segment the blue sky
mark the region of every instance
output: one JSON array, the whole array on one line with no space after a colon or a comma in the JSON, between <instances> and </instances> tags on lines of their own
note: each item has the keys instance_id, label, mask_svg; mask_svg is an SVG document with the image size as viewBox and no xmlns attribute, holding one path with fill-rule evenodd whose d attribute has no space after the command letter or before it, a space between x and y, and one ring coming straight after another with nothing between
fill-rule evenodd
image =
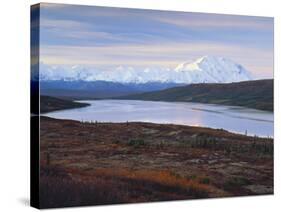
<instances>
[{"instance_id":1,"label":"blue sky","mask_svg":"<svg viewBox=\"0 0 281 212\"><path fill-rule=\"evenodd\" d=\"M205 55L221 56L229 58L241 64L257 78L273 78L273 18L265 17L222 15L198 13L144 10L86 6L55 4L42 4L41 6L40 27L40 61L46 64L55 65L78 65L91 66L104 69L121 65L137 67L166 67L173 68L180 63L190 61Z\"/></svg>"}]
</instances>

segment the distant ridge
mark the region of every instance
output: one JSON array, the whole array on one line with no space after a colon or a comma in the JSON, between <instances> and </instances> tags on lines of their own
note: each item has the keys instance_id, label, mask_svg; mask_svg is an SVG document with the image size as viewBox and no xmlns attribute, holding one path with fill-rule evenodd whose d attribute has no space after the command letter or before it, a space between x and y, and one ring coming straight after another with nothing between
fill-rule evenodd
<instances>
[{"instance_id":1,"label":"distant ridge","mask_svg":"<svg viewBox=\"0 0 281 212\"><path fill-rule=\"evenodd\" d=\"M213 83L208 83L194 84L162 90L160 91L150 92L139 94L120 97L119 99L144 100L159 101L169 101L173 102L177 101L188 102L194 102L207 103L229 105L237 106L241 106L258 109L262 110L273 111L273 79L268 79L266 80L262 80L248 81L232 83L225 84Z\"/></svg>"}]
</instances>

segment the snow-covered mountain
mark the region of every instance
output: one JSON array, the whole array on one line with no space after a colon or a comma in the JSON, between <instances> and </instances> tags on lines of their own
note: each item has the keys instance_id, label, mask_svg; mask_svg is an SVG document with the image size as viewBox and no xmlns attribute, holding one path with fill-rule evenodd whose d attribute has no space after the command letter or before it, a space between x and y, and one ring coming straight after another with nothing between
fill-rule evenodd
<instances>
[{"instance_id":1,"label":"snow-covered mountain","mask_svg":"<svg viewBox=\"0 0 281 212\"><path fill-rule=\"evenodd\" d=\"M209 83L225 83L252 80L251 74L241 65L234 62L232 60L221 57L204 56L198 59L191 63L183 63L179 65L174 69L180 76L182 80L186 83L200 83L204 82Z\"/></svg>"},{"instance_id":2,"label":"snow-covered mountain","mask_svg":"<svg viewBox=\"0 0 281 212\"><path fill-rule=\"evenodd\" d=\"M131 67L120 66L109 70L99 70L91 67L75 66L68 67L64 66L51 66L41 63L40 64L40 79L43 81L57 80L70 81L100 81L124 83L136 83L138 84L155 82L160 83L177 83L181 84L202 83L225 83L252 80L252 76L245 68L231 60L222 57L204 56L190 63L181 63L175 69L163 68L148 68L142 69Z\"/></svg>"}]
</instances>

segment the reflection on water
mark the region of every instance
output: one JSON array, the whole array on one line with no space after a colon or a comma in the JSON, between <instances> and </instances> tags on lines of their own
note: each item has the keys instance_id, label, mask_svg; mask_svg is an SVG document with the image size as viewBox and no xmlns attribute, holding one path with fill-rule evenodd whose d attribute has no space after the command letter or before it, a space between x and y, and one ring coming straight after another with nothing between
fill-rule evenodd
<instances>
[{"instance_id":1,"label":"reflection on water","mask_svg":"<svg viewBox=\"0 0 281 212\"><path fill-rule=\"evenodd\" d=\"M62 119L69 119L83 121L116 122L137 121L159 123L168 123L185 125L200 126L215 128L222 128L234 132L238 132L243 134L247 131L248 135L268 136L273 137L273 113L264 111L240 107L196 103L176 102L165 102L147 101L125 100L93 100L91 101L79 101L90 103L92 106L87 107L48 113L47 116Z\"/></svg>"}]
</instances>

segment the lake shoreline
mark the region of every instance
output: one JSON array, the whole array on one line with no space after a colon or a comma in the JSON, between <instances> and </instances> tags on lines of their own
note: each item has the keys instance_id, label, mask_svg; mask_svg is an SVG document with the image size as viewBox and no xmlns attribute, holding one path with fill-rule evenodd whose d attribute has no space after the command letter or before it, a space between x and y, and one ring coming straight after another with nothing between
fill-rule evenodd
<instances>
[{"instance_id":1,"label":"lake shoreline","mask_svg":"<svg viewBox=\"0 0 281 212\"><path fill-rule=\"evenodd\" d=\"M241 134L262 136L265 137L273 137L273 113L254 109L250 109L243 107L196 103L178 102L147 101L137 100L83 100L76 103L89 104L89 107L78 108L70 110L66 110L56 111L44 114L45 115L54 118L93 122L110 122L114 123L127 122L149 122L157 124L170 124L190 126L198 126L207 127L215 129L222 129Z\"/></svg>"},{"instance_id":2,"label":"lake shoreline","mask_svg":"<svg viewBox=\"0 0 281 212\"><path fill-rule=\"evenodd\" d=\"M269 136L260 136L252 134L247 134L247 135L242 133L230 131L222 128L215 128L202 126L188 125L181 124L167 123L157 123L141 121L135 121L115 122L110 122L94 121L80 120L82 121L77 120L67 119L56 118L50 117L46 114L45 115L44 113L39 116L42 118L52 119L60 121L71 121L85 124L96 125L101 125L99 126L106 125L125 125L127 126L131 124L136 125L152 125L159 126L178 127L185 127L190 128L199 129L199 131L203 130L218 132L224 132L230 135L237 136L247 137L252 138L258 138L265 139L274 140L274 138ZM61 110L56 110L59 111Z\"/></svg>"}]
</instances>

